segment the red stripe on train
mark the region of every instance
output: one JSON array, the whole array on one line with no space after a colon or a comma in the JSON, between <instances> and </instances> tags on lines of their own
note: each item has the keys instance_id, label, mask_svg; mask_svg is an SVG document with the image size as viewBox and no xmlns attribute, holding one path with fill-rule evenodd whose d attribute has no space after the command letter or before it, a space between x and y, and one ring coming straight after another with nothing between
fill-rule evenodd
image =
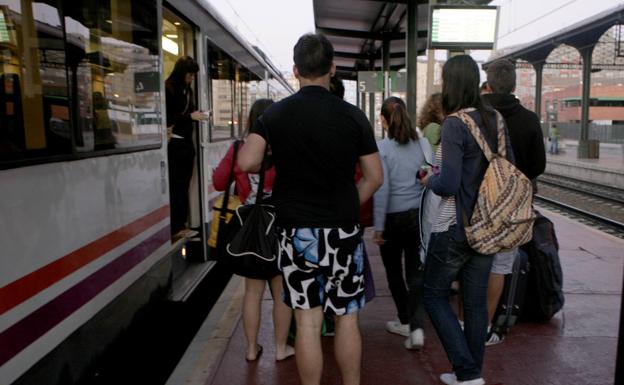
<instances>
[{"instance_id":1,"label":"red stripe on train","mask_svg":"<svg viewBox=\"0 0 624 385\"><path fill-rule=\"evenodd\" d=\"M84 266L139 234L169 216L169 204L158 209L108 234L76 250L69 254L34 271L27 275L0 288L0 315L1 315Z\"/></svg>"}]
</instances>

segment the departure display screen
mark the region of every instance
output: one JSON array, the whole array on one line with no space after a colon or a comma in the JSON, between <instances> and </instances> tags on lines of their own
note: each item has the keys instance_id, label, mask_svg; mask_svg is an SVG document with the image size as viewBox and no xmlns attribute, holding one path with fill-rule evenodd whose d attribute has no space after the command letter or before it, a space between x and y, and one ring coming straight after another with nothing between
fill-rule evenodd
<instances>
[{"instance_id":1,"label":"departure display screen","mask_svg":"<svg viewBox=\"0 0 624 385\"><path fill-rule=\"evenodd\" d=\"M431 7L429 37L429 48L452 49L492 49L495 41L496 35L498 8L494 6L470 7L444 6L435 5Z\"/></svg>"}]
</instances>

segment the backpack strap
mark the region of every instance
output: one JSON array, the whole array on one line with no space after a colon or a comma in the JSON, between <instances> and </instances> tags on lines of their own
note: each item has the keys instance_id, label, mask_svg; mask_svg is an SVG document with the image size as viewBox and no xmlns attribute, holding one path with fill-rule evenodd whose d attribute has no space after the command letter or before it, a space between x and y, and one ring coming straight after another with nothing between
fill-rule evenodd
<instances>
[{"instance_id":1,"label":"backpack strap","mask_svg":"<svg viewBox=\"0 0 624 385\"><path fill-rule=\"evenodd\" d=\"M495 110L497 120L498 148L496 153L493 153L483 134L474 120L469 116L467 112L474 111L472 107L471 109L464 109L449 115L450 116L454 116L460 119L468 128L477 143L483 152L487 160L490 161L496 156L506 157L506 145L504 125L504 121L502 116L499 112Z\"/></svg>"}]
</instances>

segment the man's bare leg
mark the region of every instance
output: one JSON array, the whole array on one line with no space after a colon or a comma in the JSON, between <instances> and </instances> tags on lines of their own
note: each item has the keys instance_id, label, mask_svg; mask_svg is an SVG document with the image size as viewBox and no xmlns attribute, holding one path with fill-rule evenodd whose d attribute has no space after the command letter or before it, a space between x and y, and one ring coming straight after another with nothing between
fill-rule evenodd
<instances>
[{"instance_id":1,"label":"man's bare leg","mask_svg":"<svg viewBox=\"0 0 624 385\"><path fill-rule=\"evenodd\" d=\"M300 379L302 385L320 385L323 363L321 343L321 330L323 319L323 312L321 306L310 309L295 309L295 316L297 325L297 329L295 343L295 355Z\"/></svg>"},{"instance_id":2,"label":"man's bare leg","mask_svg":"<svg viewBox=\"0 0 624 385\"><path fill-rule=\"evenodd\" d=\"M492 323L493 319L495 313L501 296L503 292L504 286L504 281L505 275L501 274L494 273L490 273L489 278L487 294L487 305L489 322Z\"/></svg>"},{"instance_id":3,"label":"man's bare leg","mask_svg":"<svg viewBox=\"0 0 624 385\"><path fill-rule=\"evenodd\" d=\"M336 360L342 375L343 385L360 385L361 357L362 344L358 321L358 312L350 314L336 317L335 335L334 348Z\"/></svg>"}]
</instances>

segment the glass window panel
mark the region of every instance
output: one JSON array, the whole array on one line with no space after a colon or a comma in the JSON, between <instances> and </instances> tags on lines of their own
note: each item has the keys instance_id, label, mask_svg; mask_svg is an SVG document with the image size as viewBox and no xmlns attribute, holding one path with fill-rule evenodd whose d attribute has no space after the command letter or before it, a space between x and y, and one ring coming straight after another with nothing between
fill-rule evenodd
<instances>
[{"instance_id":1,"label":"glass window panel","mask_svg":"<svg viewBox=\"0 0 624 385\"><path fill-rule=\"evenodd\" d=\"M65 68L66 59L59 5L58 1L43 1L35 2L27 0L17 1L0 0L0 163L24 159L66 154L72 154L72 140L68 96L68 86Z\"/></svg>"},{"instance_id":2,"label":"glass window panel","mask_svg":"<svg viewBox=\"0 0 624 385\"><path fill-rule=\"evenodd\" d=\"M236 71L235 62L221 50L211 46L208 54L210 66L210 70L212 97L213 121L210 134L211 141L225 140L232 138L238 134L238 113L236 109L236 98L237 93L236 88Z\"/></svg>"},{"instance_id":3,"label":"glass window panel","mask_svg":"<svg viewBox=\"0 0 624 385\"><path fill-rule=\"evenodd\" d=\"M160 86L156 3L148 0L127 1L123 0L91 0L81 2L81 7L77 7L73 1L65 0L65 28L67 37L68 71L75 98L75 143L77 151L82 152L161 144L161 133Z\"/></svg>"}]
</instances>

